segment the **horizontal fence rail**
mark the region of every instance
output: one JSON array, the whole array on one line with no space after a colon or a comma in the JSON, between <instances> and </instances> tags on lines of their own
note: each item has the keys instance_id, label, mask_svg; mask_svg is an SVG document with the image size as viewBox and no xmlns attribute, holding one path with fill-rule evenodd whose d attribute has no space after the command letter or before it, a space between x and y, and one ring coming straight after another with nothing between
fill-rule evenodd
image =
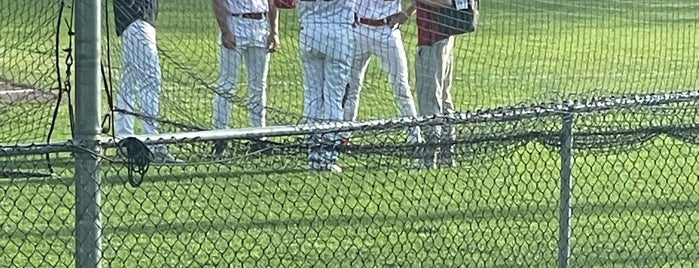
<instances>
[{"instance_id":1,"label":"horizontal fence rail","mask_svg":"<svg viewBox=\"0 0 699 268\"><path fill-rule=\"evenodd\" d=\"M407 2L379 5L360 0L350 9L336 1L295 1L296 7L267 8L263 14L241 14L223 1L115 1L36 0L32 1L0 1L0 253L0 266L19 267L553 267L621 266L626 267L692 267L699 261L699 163L699 88L697 84L697 1L614 0L538 1L504 0L454 2L463 9L431 8L420 2L413 15ZM338 11L317 16L345 22L316 25L305 14L334 8ZM459 27L444 14L479 20ZM318 98L341 115L314 106ZM130 131L129 117L134 119L135 135L116 133ZM441 35L433 33L460 28L462 32ZM140 15L141 21L122 21Z\"/></svg>"}]
</instances>

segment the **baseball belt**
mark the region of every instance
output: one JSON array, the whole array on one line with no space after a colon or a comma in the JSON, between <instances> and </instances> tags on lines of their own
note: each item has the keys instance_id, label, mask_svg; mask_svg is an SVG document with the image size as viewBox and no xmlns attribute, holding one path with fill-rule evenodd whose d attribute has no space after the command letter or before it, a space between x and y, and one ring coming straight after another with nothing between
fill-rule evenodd
<instances>
[{"instance_id":1,"label":"baseball belt","mask_svg":"<svg viewBox=\"0 0 699 268\"><path fill-rule=\"evenodd\" d=\"M389 24L388 19L375 19L363 18L359 18L358 20L360 24L363 24L371 26L385 26Z\"/></svg>"}]
</instances>

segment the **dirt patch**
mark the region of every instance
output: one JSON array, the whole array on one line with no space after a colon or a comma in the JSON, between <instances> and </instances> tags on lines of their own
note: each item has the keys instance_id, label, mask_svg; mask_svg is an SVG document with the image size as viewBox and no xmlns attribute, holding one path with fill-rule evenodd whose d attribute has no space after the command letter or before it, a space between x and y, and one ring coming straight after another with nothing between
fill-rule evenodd
<instances>
[{"instance_id":1,"label":"dirt patch","mask_svg":"<svg viewBox=\"0 0 699 268\"><path fill-rule=\"evenodd\" d=\"M33 101L44 102L48 102L53 100L56 98L56 94L38 89L28 86L8 82L4 80L0 79L0 103L12 103Z\"/></svg>"}]
</instances>

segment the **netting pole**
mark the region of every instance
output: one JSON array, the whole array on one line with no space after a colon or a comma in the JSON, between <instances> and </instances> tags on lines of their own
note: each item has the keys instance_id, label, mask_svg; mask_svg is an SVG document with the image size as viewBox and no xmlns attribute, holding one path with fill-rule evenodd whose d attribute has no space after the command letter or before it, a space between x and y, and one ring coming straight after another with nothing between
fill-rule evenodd
<instances>
[{"instance_id":1,"label":"netting pole","mask_svg":"<svg viewBox=\"0 0 699 268\"><path fill-rule=\"evenodd\" d=\"M101 152L99 141L101 130L100 117L101 113L100 108L101 104L99 80L100 66L100 44L101 28L100 0L76 0L75 5L76 72L75 85L75 114L77 123L75 129L75 141L76 149L74 153L76 161L75 184L75 210L76 215L75 230L75 251L76 267L83 268L101 268L102 247L101 242L101 213L100 209L101 199L99 186L101 182L99 156Z\"/></svg>"},{"instance_id":2,"label":"netting pole","mask_svg":"<svg viewBox=\"0 0 699 268\"><path fill-rule=\"evenodd\" d=\"M560 196L559 219L559 235L558 246L559 250L558 257L558 268L566 268L570 267L571 248L570 246L571 232L572 206L572 180L573 156L573 135L574 117L572 113L566 113L562 118L562 129L560 135L561 148L560 149L561 162L560 179Z\"/></svg>"}]
</instances>

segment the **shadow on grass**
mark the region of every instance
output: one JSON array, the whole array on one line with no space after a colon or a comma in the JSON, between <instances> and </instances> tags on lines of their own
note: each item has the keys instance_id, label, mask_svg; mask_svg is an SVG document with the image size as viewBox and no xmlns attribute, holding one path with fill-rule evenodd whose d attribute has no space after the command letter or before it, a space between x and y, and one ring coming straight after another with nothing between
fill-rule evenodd
<instances>
[{"instance_id":1,"label":"shadow on grass","mask_svg":"<svg viewBox=\"0 0 699 268\"><path fill-rule=\"evenodd\" d=\"M198 179L207 180L230 179L237 178L244 179L259 176L291 176L295 177L314 176L315 172L309 171L305 156L293 155L268 155L270 156L244 157L236 160L188 162L181 164L151 164L144 178L142 183L175 182L190 182ZM51 176L44 159L40 159L24 161L18 165L13 166L12 162L0 167L0 174L12 175L4 178L0 176L0 186L10 186L22 183L32 185L64 185L72 183L74 176L75 165L71 158L53 162L53 168L61 175ZM376 173L383 171L395 172L402 169L409 171L412 167L405 164L414 158L393 157L377 154L370 155L348 155L345 159L345 172L336 175ZM102 163L101 179L102 185L128 185L128 168L125 162L106 161ZM466 160L469 164L475 164L473 157ZM141 177L136 172L132 176Z\"/></svg>"},{"instance_id":2,"label":"shadow on grass","mask_svg":"<svg viewBox=\"0 0 699 268\"><path fill-rule=\"evenodd\" d=\"M239 221L220 221L203 219L197 222L192 221L151 224L125 224L112 219L119 219L118 215L107 215L103 218L105 225L104 234L142 234L149 235L157 233L169 233L173 234L218 231L242 231L270 229L276 232L285 229L304 227L342 227L362 225L399 226L413 232L427 235L437 233L438 229L425 223L436 221L486 221L496 219L502 219L506 221L550 221L552 226L557 226L555 217L558 207L556 203L543 206L536 204L521 204L510 207L491 207L481 206L470 209L449 210L423 213L416 215L337 215L326 217L316 217ZM618 211L630 211L626 208L633 207L635 215L640 212L649 213L660 218L664 213L682 211L687 213L694 212L699 212L699 208L696 203L684 200L669 201L665 200L656 202L642 201L634 202L633 206L616 203L578 203L576 211L586 212L573 215L577 218L610 215L618 217ZM59 236L69 236L73 234L73 227L65 225L60 228L55 227L48 230L39 230L33 229L25 234L16 232L8 236L12 238ZM548 231L553 234L558 231L556 227ZM573 233L575 237L587 235ZM116 227L109 223L117 223Z\"/></svg>"},{"instance_id":3,"label":"shadow on grass","mask_svg":"<svg viewBox=\"0 0 699 268\"><path fill-rule=\"evenodd\" d=\"M578 266L594 264L601 265L607 265L615 267L666 267L666 265L673 267L678 264L682 263L689 267L696 265L696 261L699 257L699 253L694 245L689 246L681 244L683 251L668 251L647 249L642 251L635 248L627 248L622 252L618 252L614 254L607 252L597 252L593 251L589 252L592 257L576 257L575 255L571 261L572 266ZM572 253L579 256L584 254L576 253L575 246ZM632 246L636 246L636 243L628 242Z\"/></svg>"}]
</instances>

